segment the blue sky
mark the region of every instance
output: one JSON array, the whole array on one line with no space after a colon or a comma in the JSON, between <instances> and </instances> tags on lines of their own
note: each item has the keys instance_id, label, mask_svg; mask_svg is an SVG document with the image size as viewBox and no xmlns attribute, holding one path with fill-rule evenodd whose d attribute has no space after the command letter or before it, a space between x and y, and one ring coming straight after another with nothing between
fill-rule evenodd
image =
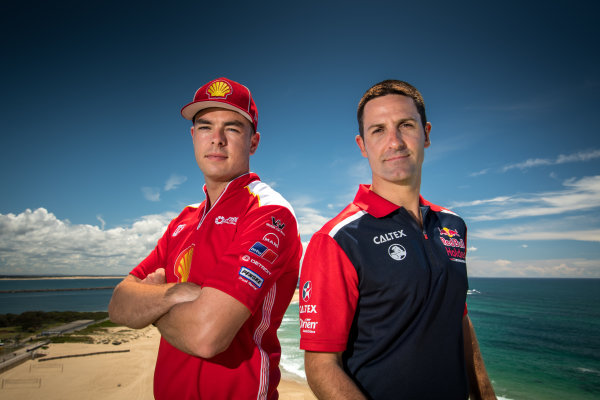
<instances>
[{"instance_id":1,"label":"blue sky","mask_svg":"<svg viewBox=\"0 0 600 400\"><path fill-rule=\"evenodd\" d=\"M600 106L599 6L590 2L410 2L278 2L206 4L199 2L3 2L0 13L1 72L0 197L0 274L125 274L149 252L171 218L186 205L201 201L203 179L194 159L188 123L178 113L203 83L223 75L249 86L259 109L260 148L251 159L251 168L292 202L300 223L303 243L352 199L359 183L370 183L370 172L355 143L357 101L372 84L390 78L406 80L422 91L433 128L424 166L422 195L429 200L457 211L469 224L468 265L470 276L600 277L600 137L595 117Z\"/></svg>"}]
</instances>

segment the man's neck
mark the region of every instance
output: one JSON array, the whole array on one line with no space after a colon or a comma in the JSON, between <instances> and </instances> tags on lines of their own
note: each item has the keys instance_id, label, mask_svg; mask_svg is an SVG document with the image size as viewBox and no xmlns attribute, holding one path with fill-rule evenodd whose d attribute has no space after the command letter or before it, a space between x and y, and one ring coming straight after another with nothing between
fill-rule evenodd
<instances>
[{"instance_id":1,"label":"man's neck","mask_svg":"<svg viewBox=\"0 0 600 400\"><path fill-rule=\"evenodd\" d=\"M420 209L420 183L415 185L407 185L395 184L388 182L379 182L374 180L371 186L371 190L380 196L392 203L405 208L410 215L422 226L422 219Z\"/></svg>"},{"instance_id":2,"label":"man's neck","mask_svg":"<svg viewBox=\"0 0 600 400\"><path fill-rule=\"evenodd\" d=\"M230 182L206 182L207 201L206 205L209 210L212 206L218 199L224 191Z\"/></svg>"}]
</instances>

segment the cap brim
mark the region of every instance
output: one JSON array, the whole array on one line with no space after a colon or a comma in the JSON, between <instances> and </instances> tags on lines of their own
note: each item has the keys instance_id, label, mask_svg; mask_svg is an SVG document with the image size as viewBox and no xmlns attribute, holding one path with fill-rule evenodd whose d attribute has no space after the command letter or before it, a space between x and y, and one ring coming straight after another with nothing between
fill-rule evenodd
<instances>
[{"instance_id":1,"label":"cap brim","mask_svg":"<svg viewBox=\"0 0 600 400\"><path fill-rule=\"evenodd\" d=\"M246 112L235 106L231 105L227 103L214 101L200 101L198 102L193 102L188 104L181 109L181 114L184 118L188 120L192 120L195 115L200 111L204 109L211 108L221 108L237 112L244 116L254 127L254 122L250 114Z\"/></svg>"}]
</instances>

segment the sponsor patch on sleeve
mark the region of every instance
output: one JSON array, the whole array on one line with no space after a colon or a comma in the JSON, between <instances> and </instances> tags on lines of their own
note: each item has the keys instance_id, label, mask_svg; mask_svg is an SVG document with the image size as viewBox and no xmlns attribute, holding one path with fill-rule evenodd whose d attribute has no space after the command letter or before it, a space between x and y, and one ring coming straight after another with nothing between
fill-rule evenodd
<instances>
[{"instance_id":1,"label":"sponsor patch on sleeve","mask_svg":"<svg viewBox=\"0 0 600 400\"><path fill-rule=\"evenodd\" d=\"M260 242L257 242L248 250L252 253L256 254L270 263L272 263L277 259L278 255L277 253L276 253Z\"/></svg>"},{"instance_id":2,"label":"sponsor patch on sleeve","mask_svg":"<svg viewBox=\"0 0 600 400\"><path fill-rule=\"evenodd\" d=\"M264 280L259 274L246 267L242 266L239 271L239 276L246 279L250 283L258 288L259 288L263 285Z\"/></svg>"}]
</instances>

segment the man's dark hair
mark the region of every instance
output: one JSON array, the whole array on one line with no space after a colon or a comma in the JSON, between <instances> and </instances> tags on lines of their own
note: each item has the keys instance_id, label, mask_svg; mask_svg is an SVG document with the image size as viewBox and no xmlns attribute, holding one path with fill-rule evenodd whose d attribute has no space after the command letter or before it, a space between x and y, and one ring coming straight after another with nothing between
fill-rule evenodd
<instances>
[{"instance_id":1,"label":"man's dark hair","mask_svg":"<svg viewBox=\"0 0 600 400\"><path fill-rule=\"evenodd\" d=\"M412 98L420 116L422 125L425 128L427 121L425 110L425 106L423 98L420 92L413 86L406 82L397 80L385 80L376 84L366 91L358 104L357 117L360 135L364 138L363 117L364 109L367 102L375 98L387 95L394 94L406 96Z\"/></svg>"}]
</instances>

